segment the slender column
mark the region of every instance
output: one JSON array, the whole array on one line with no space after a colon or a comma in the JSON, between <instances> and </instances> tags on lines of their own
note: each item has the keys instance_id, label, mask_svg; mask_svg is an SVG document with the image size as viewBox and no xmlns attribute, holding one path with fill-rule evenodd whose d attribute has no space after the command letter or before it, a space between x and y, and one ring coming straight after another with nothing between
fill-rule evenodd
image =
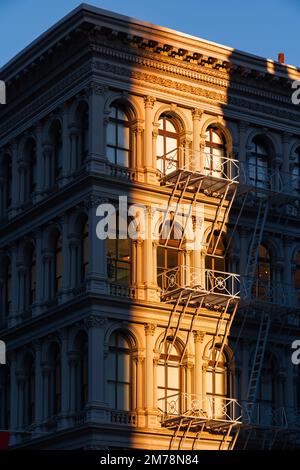
<instances>
[{"instance_id":1,"label":"slender column","mask_svg":"<svg viewBox=\"0 0 300 470\"><path fill-rule=\"evenodd\" d=\"M104 404L104 380L105 376L104 361L104 328L106 324L106 319L91 315L85 322L88 329L88 368L89 372L88 377L88 395L89 407ZM96 370L98 373L91 373Z\"/></svg>"},{"instance_id":2,"label":"slender column","mask_svg":"<svg viewBox=\"0 0 300 470\"><path fill-rule=\"evenodd\" d=\"M42 383L41 360L41 345L40 341L34 341L35 355L35 422L37 427L36 431L38 431L42 420L43 412L42 404L43 406L42 395Z\"/></svg>"},{"instance_id":3,"label":"slender column","mask_svg":"<svg viewBox=\"0 0 300 470\"><path fill-rule=\"evenodd\" d=\"M54 184L54 166L52 161L53 151L53 147L52 145L48 143L44 143L43 146L43 152L44 160L43 158L44 168L44 190L46 191L50 189Z\"/></svg>"},{"instance_id":4,"label":"slender column","mask_svg":"<svg viewBox=\"0 0 300 470\"><path fill-rule=\"evenodd\" d=\"M71 174L75 172L79 167L79 157L80 159L79 152L78 144L79 134L79 128L73 124L72 124L70 128L69 127L70 148L70 172Z\"/></svg>"},{"instance_id":5,"label":"slender column","mask_svg":"<svg viewBox=\"0 0 300 470\"><path fill-rule=\"evenodd\" d=\"M68 361L68 332L66 328L64 328L60 331L61 345L61 398L61 418L60 427L65 428L67 425L67 421L69 410L69 404L70 390L75 390L76 384L70 380L69 366Z\"/></svg>"},{"instance_id":6,"label":"slender column","mask_svg":"<svg viewBox=\"0 0 300 470\"><path fill-rule=\"evenodd\" d=\"M61 186L67 183L70 172L70 150L69 127L69 106L65 103L63 107L62 114L62 140L63 154L62 171L62 175L60 179L59 184Z\"/></svg>"},{"instance_id":7,"label":"slender column","mask_svg":"<svg viewBox=\"0 0 300 470\"><path fill-rule=\"evenodd\" d=\"M104 109L105 95L108 87L95 83L91 83L89 87L89 154L87 158L88 169L91 171L104 171L103 163L106 159L106 140L104 118Z\"/></svg>"},{"instance_id":8,"label":"slender column","mask_svg":"<svg viewBox=\"0 0 300 470\"><path fill-rule=\"evenodd\" d=\"M154 408L153 397L154 375L154 368L153 364L154 356L154 336L156 325L152 324L145 324L144 326L146 338L146 343L145 374L146 381L145 386L145 406L147 410L151 412Z\"/></svg>"},{"instance_id":9,"label":"slender column","mask_svg":"<svg viewBox=\"0 0 300 470\"><path fill-rule=\"evenodd\" d=\"M200 136L201 132L200 123L203 112L203 111L197 108L196 108L192 110L193 126L193 139L192 148L191 169L194 169L192 170L200 169Z\"/></svg>"},{"instance_id":10,"label":"slender column","mask_svg":"<svg viewBox=\"0 0 300 470\"><path fill-rule=\"evenodd\" d=\"M70 286L70 254L69 247L68 232L69 228L68 224L69 220L68 216L66 214L61 217L62 233L62 255L63 253L62 260L62 280L61 301L63 302L68 299L68 297Z\"/></svg>"},{"instance_id":11,"label":"slender column","mask_svg":"<svg viewBox=\"0 0 300 470\"><path fill-rule=\"evenodd\" d=\"M242 401L246 401L247 397L249 378L249 352L250 344L248 340L244 338L242 341L242 363L243 365L241 377L241 393Z\"/></svg>"},{"instance_id":12,"label":"slender column","mask_svg":"<svg viewBox=\"0 0 300 470\"><path fill-rule=\"evenodd\" d=\"M246 161L246 132L248 124L247 122L241 121L239 123L239 140L238 153L239 161L243 163L242 164L243 166Z\"/></svg>"},{"instance_id":13,"label":"slender column","mask_svg":"<svg viewBox=\"0 0 300 470\"><path fill-rule=\"evenodd\" d=\"M79 355L72 351L68 353L68 361L70 373L70 413L74 413L76 410L76 389L77 389L79 385L76 381L76 366L78 363L78 356Z\"/></svg>"},{"instance_id":14,"label":"slender column","mask_svg":"<svg viewBox=\"0 0 300 470\"><path fill-rule=\"evenodd\" d=\"M42 368L43 386L43 420L45 420L48 418L49 408L49 380L51 368L46 364L44 364Z\"/></svg>"},{"instance_id":15,"label":"slender column","mask_svg":"<svg viewBox=\"0 0 300 470\"><path fill-rule=\"evenodd\" d=\"M194 371L195 375L194 379L195 389L195 394L197 397L201 397L201 395L205 396L205 393L203 393L203 386L202 388L203 380L203 350L204 344L205 332L199 331L193 331L195 347L195 366Z\"/></svg>"},{"instance_id":16,"label":"slender column","mask_svg":"<svg viewBox=\"0 0 300 470\"><path fill-rule=\"evenodd\" d=\"M99 293L106 293L107 289L107 271L106 248L106 240L100 240L96 234L96 227L99 219L96 216L96 208L102 201L92 197L86 202L89 212L88 218L89 220L89 263L88 286L88 290Z\"/></svg>"},{"instance_id":17,"label":"slender column","mask_svg":"<svg viewBox=\"0 0 300 470\"><path fill-rule=\"evenodd\" d=\"M37 202L41 199L44 188L44 162L43 153L42 136L43 128L42 124L38 123L36 127L36 189L34 197L33 202Z\"/></svg>"},{"instance_id":18,"label":"slender column","mask_svg":"<svg viewBox=\"0 0 300 470\"><path fill-rule=\"evenodd\" d=\"M17 371L17 384L18 396L17 407L18 411L17 424L17 428L19 429L23 429L24 423L24 397L25 389L24 391L25 385L25 377L23 371ZM13 404L16 401L14 400Z\"/></svg>"},{"instance_id":19,"label":"slender column","mask_svg":"<svg viewBox=\"0 0 300 470\"><path fill-rule=\"evenodd\" d=\"M154 106L156 99L150 96L144 96L145 114L145 123L144 146L144 167L147 169L153 169L152 150L152 110Z\"/></svg>"},{"instance_id":20,"label":"slender column","mask_svg":"<svg viewBox=\"0 0 300 470\"><path fill-rule=\"evenodd\" d=\"M42 233L40 229L35 232L35 240L36 248L35 252L36 258L36 297L32 309L32 315L34 316L39 314L41 310L41 305L43 301L43 289L44 267L42 257Z\"/></svg>"},{"instance_id":21,"label":"slender column","mask_svg":"<svg viewBox=\"0 0 300 470\"><path fill-rule=\"evenodd\" d=\"M14 326L16 322L16 318L18 314L19 291L18 288L18 279L17 256L17 245L12 243L11 248L11 272L12 270L11 294L12 302L11 311L8 318L8 322L9 326Z\"/></svg>"},{"instance_id":22,"label":"slender column","mask_svg":"<svg viewBox=\"0 0 300 470\"><path fill-rule=\"evenodd\" d=\"M18 210L19 202L19 184L18 161L18 144L16 140L11 141L12 166L12 195L11 208L8 215L10 217L12 217L16 215Z\"/></svg>"},{"instance_id":23,"label":"slender column","mask_svg":"<svg viewBox=\"0 0 300 470\"><path fill-rule=\"evenodd\" d=\"M11 405L10 410L10 429L13 431L17 429L18 411L17 402L16 404L17 390L16 365L16 353L12 351L9 355L10 369L10 401Z\"/></svg>"}]
</instances>

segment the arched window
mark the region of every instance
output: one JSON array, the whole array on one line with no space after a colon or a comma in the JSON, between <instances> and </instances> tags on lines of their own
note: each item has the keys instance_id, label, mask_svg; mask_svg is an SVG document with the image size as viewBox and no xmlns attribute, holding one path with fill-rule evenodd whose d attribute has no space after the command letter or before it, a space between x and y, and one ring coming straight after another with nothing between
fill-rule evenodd
<instances>
[{"instance_id":1,"label":"arched window","mask_svg":"<svg viewBox=\"0 0 300 470\"><path fill-rule=\"evenodd\" d=\"M262 301L272 301L272 294L270 290L271 276L271 264L270 253L268 249L264 245L260 245L259 247L257 263L256 274L256 278L253 285L253 293L255 298Z\"/></svg>"},{"instance_id":2,"label":"arched window","mask_svg":"<svg viewBox=\"0 0 300 470\"><path fill-rule=\"evenodd\" d=\"M157 148L157 168L163 175L167 175L178 168L179 160L179 145L180 129L177 121L170 115L165 113L160 116L158 121L158 125Z\"/></svg>"},{"instance_id":3,"label":"arched window","mask_svg":"<svg viewBox=\"0 0 300 470\"><path fill-rule=\"evenodd\" d=\"M36 143L33 138L29 138L26 143L24 149L24 158L27 163L28 173L25 183L26 187L25 189L26 199L30 199L33 196L36 189L37 167L36 147Z\"/></svg>"},{"instance_id":4,"label":"arched window","mask_svg":"<svg viewBox=\"0 0 300 470\"><path fill-rule=\"evenodd\" d=\"M205 265L206 269L209 269L215 271L219 271L223 272L226 271L226 264L224 256L226 247L225 242L225 236L223 235L219 236L219 232L215 231L212 235L208 237L209 246L207 251L207 255L205 259ZM214 255L212 256L213 249L215 249Z\"/></svg>"},{"instance_id":5,"label":"arched window","mask_svg":"<svg viewBox=\"0 0 300 470\"><path fill-rule=\"evenodd\" d=\"M132 369L131 346L128 337L123 332L117 331L111 335L109 343L108 366L107 370L108 372L108 399L110 404L113 409L118 410L130 411L132 407L132 390L131 386L132 380Z\"/></svg>"},{"instance_id":6,"label":"arched window","mask_svg":"<svg viewBox=\"0 0 300 470\"><path fill-rule=\"evenodd\" d=\"M295 193L298 194L300 193L300 147L298 147L295 152L295 156L294 157L295 159L293 163L292 170L292 187Z\"/></svg>"},{"instance_id":7,"label":"arched window","mask_svg":"<svg viewBox=\"0 0 300 470\"><path fill-rule=\"evenodd\" d=\"M172 399L177 405L177 412L180 413L182 406L182 401L181 392L183 392L183 382L184 378L183 375L184 371L180 365L180 352L177 344L173 345L172 346L173 338L168 338L168 341L165 342L163 351L160 357L162 359L162 363L157 365L157 376L158 398L159 407L165 412L169 412L169 404Z\"/></svg>"},{"instance_id":8,"label":"arched window","mask_svg":"<svg viewBox=\"0 0 300 470\"><path fill-rule=\"evenodd\" d=\"M296 298L298 302L299 305L300 301L300 250L296 253L295 260L295 266L294 279L294 283L296 294Z\"/></svg>"},{"instance_id":9,"label":"arched window","mask_svg":"<svg viewBox=\"0 0 300 470\"><path fill-rule=\"evenodd\" d=\"M180 278L183 273L181 272L181 268L184 264L184 257L183 252L180 248L180 244L183 236L183 229L177 222L173 223L173 215L172 213L170 219L166 221L164 225L161 225L159 230L160 236L159 245L157 248L157 281L160 288L164 289L168 289L170 276L171 274L173 279L175 274L176 285L180 285L181 280Z\"/></svg>"},{"instance_id":10,"label":"arched window","mask_svg":"<svg viewBox=\"0 0 300 470\"><path fill-rule=\"evenodd\" d=\"M89 233L88 222L87 219L83 225L81 235L81 266L81 282L85 281L87 277L89 266Z\"/></svg>"},{"instance_id":11,"label":"arched window","mask_svg":"<svg viewBox=\"0 0 300 470\"><path fill-rule=\"evenodd\" d=\"M85 406L88 401L88 339L86 333L80 333L76 340L76 349L78 353L78 361L76 367L76 384L72 384L75 388L76 402L76 407L77 411L81 411Z\"/></svg>"},{"instance_id":12,"label":"arched window","mask_svg":"<svg viewBox=\"0 0 300 470\"><path fill-rule=\"evenodd\" d=\"M226 170L224 163L224 158L226 155L226 149L225 140L222 131L218 128L214 126L209 126L206 132L205 151L205 156L204 169L206 173L215 177L224 177Z\"/></svg>"},{"instance_id":13,"label":"arched window","mask_svg":"<svg viewBox=\"0 0 300 470\"><path fill-rule=\"evenodd\" d=\"M56 237L54 245L54 293L56 294L60 292L62 287L62 252L61 237L59 233Z\"/></svg>"},{"instance_id":14,"label":"arched window","mask_svg":"<svg viewBox=\"0 0 300 470\"><path fill-rule=\"evenodd\" d=\"M25 427L30 425L34 422L35 416L35 370L34 359L32 355L28 354L24 362L24 371L25 375L24 390L24 394L23 399L24 397L23 408L24 414L23 419Z\"/></svg>"},{"instance_id":15,"label":"arched window","mask_svg":"<svg viewBox=\"0 0 300 470\"><path fill-rule=\"evenodd\" d=\"M120 105L117 103L111 105L109 120L107 127L107 156L109 161L114 164L126 167L130 167L131 153L131 145L130 124L129 113Z\"/></svg>"},{"instance_id":16,"label":"arched window","mask_svg":"<svg viewBox=\"0 0 300 470\"><path fill-rule=\"evenodd\" d=\"M212 355L207 367L206 376L206 391L209 402L209 411L213 413L216 418L222 418L227 397L230 397L230 390L231 386L230 381L230 372L228 366L228 361L225 353L220 351L218 345L212 350ZM217 361L217 368L215 366Z\"/></svg>"},{"instance_id":17,"label":"arched window","mask_svg":"<svg viewBox=\"0 0 300 470\"><path fill-rule=\"evenodd\" d=\"M79 105L77 112L77 118L79 125L79 159L78 166L82 165L86 159L88 155L89 149L89 109L87 103L83 102Z\"/></svg>"},{"instance_id":18,"label":"arched window","mask_svg":"<svg viewBox=\"0 0 300 470\"><path fill-rule=\"evenodd\" d=\"M132 252L130 238L128 237L123 239L118 237L122 234L120 233L121 229L118 213L116 216L116 230L117 238L107 238L107 268L108 278L110 282L116 283L124 285L130 285L131 279L131 274ZM127 221L125 225L127 228Z\"/></svg>"},{"instance_id":19,"label":"arched window","mask_svg":"<svg viewBox=\"0 0 300 470\"><path fill-rule=\"evenodd\" d=\"M257 136L252 140L251 149L251 153L248 159L248 164L249 180L252 185L258 188L262 188L267 189L270 187L269 170L269 151L268 147L265 142L261 136Z\"/></svg>"},{"instance_id":20,"label":"arched window","mask_svg":"<svg viewBox=\"0 0 300 470\"><path fill-rule=\"evenodd\" d=\"M55 416L59 414L61 410L61 358L59 346L57 344L53 344L50 348L49 352L50 360L50 373L49 377L48 408L48 416L51 417Z\"/></svg>"}]
</instances>

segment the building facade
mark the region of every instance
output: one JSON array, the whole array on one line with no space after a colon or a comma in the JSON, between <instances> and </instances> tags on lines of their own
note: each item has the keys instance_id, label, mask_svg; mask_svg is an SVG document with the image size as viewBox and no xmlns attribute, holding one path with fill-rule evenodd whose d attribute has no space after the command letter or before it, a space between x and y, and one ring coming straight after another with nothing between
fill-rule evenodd
<instances>
[{"instance_id":1,"label":"building facade","mask_svg":"<svg viewBox=\"0 0 300 470\"><path fill-rule=\"evenodd\" d=\"M0 366L0 429L9 430L11 448L50 449L96 449L131 448L154 449L220 449L284 445L290 447L299 445L300 369L292 363L292 342L299 337L300 240L299 227L300 163L300 109L291 101L291 82L300 78L298 69L89 6L81 6L31 44L0 71L7 88L7 104L0 109L0 337L7 345L7 366ZM125 237L102 239L97 236L98 223L114 206L116 210L115 229ZM134 213L124 214L122 204L141 206L146 224L135 226L137 237L127 237L127 225L135 222ZM184 215L178 204L187 206L191 229L187 235ZM166 208L157 215L157 206Z\"/></svg>"}]
</instances>

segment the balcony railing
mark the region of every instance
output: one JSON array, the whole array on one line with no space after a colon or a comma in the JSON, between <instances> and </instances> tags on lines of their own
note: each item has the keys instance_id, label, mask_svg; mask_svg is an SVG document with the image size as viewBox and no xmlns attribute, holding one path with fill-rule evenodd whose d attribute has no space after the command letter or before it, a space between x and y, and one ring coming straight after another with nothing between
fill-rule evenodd
<instances>
[{"instance_id":1,"label":"balcony railing","mask_svg":"<svg viewBox=\"0 0 300 470\"><path fill-rule=\"evenodd\" d=\"M118 297L133 299L135 298L135 290L133 287L126 285L111 283L109 283L109 293L111 296Z\"/></svg>"},{"instance_id":2,"label":"balcony railing","mask_svg":"<svg viewBox=\"0 0 300 470\"><path fill-rule=\"evenodd\" d=\"M204 295L209 294L213 294L239 298L240 294L240 282L239 275L231 273L206 269L196 268L184 265L182 265L163 272L158 275L158 284L162 291L162 295L171 294L176 292L179 290L193 290Z\"/></svg>"},{"instance_id":3,"label":"balcony railing","mask_svg":"<svg viewBox=\"0 0 300 470\"><path fill-rule=\"evenodd\" d=\"M193 394L182 393L179 393L158 399L158 410L162 413L163 421L177 417L182 417L199 419L199 421L212 420L225 422L238 423L242 422L243 411L241 406L236 399L213 395L202 396Z\"/></svg>"},{"instance_id":4,"label":"balcony railing","mask_svg":"<svg viewBox=\"0 0 300 470\"><path fill-rule=\"evenodd\" d=\"M283 428L288 426L289 422L286 411L285 407L276 407L271 403L264 403L259 402L255 403L242 403L243 413L243 421L250 424L265 427L276 427Z\"/></svg>"},{"instance_id":5,"label":"balcony railing","mask_svg":"<svg viewBox=\"0 0 300 470\"><path fill-rule=\"evenodd\" d=\"M240 170L239 175L239 182L255 188L259 192L271 191L277 193L294 197L300 197L300 188L299 177L290 173L284 172L277 168L274 169L262 167L246 162L240 162L239 165Z\"/></svg>"},{"instance_id":6,"label":"balcony railing","mask_svg":"<svg viewBox=\"0 0 300 470\"><path fill-rule=\"evenodd\" d=\"M127 411L111 411L110 418L111 423L120 424L118 425L136 426L137 424L137 417L136 413Z\"/></svg>"},{"instance_id":7,"label":"balcony railing","mask_svg":"<svg viewBox=\"0 0 300 470\"><path fill-rule=\"evenodd\" d=\"M239 164L238 160L223 156L217 155L211 155L210 153L201 151L188 154L185 148L180 147L172 150L161 156L157 156L158 160L165 160L165 173L163 176L169 175L177 170L185 170L209 177L225 180L229 182L239 182Z\"/></svg>"},{"instance_id":8,"label":"balcony railing","mask_svg":"<svg viewBox=\"0 0 300 470\"><path fill-rule=\"evenodd\" d=\"M110 176L130 181L133 181L135 177L135 172L131 169L130 168L114 164L108 163L108 171L110 175Z\"/></svg>"},{"instance_id":9,"label":"balcony railing","mask_svg":"<svg viewBox=\"0 0 300 470\"><path fill-rule=\"evenodd\" d=\"M243 276L241 276L241 298L258 303L264 303L278 306L279 307L295 308L300 307L300 291L290 284L274 282L258 278L254 278Z\"/></svg>"}]
</instances>

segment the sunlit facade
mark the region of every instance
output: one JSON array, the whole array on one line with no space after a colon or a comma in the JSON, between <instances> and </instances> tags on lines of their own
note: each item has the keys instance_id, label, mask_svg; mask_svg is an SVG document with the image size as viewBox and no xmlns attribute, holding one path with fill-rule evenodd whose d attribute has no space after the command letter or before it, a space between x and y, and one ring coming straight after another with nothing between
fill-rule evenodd
<instances>
[{"instance_id":1,"label":"sunlit facade","mask_svg":"<svg viewBox=\"0 0 300 470\"><path fill-rule=\"evenodd\" d=\"M202 40L88 6L80 6L1 70L1 78L7 82L8 104L0 110L0 338L7 342L8 365L0 368L0 429L10 429L10 447L37 449L226 449L248 445L259 448L261 437L274 429L288 448L299 445L300 392L299 369L291 363L291 342L300 335L299 310L300 275L299 186L300 110L290 102L290 81L300 79L299 70ZM153 223L156 207L171 202L189 205L194 237L202 244L191 250L189 236L173 210ZM101 241L96 235L97 209L100 204L112 204L118 210L114 228L120 237ZM136 239L127 238L127 225L133 222L133 215L124 216L118 197L127 195L128 203L146 206L146 228L138 227ZM267 336L259 382L252 373L263 317L268 315ZM253 240L253 233L264 223L260 239ZM275 447L280 443L272 436L264 441ZM201 207L202 222L195 215L196 203ZM250 414L253 432L247 440L247 432ZM263 197L269 198L265 217ZM248 405L253 391L255 402L252 408Z\"/></svg>"}]
</instances>

